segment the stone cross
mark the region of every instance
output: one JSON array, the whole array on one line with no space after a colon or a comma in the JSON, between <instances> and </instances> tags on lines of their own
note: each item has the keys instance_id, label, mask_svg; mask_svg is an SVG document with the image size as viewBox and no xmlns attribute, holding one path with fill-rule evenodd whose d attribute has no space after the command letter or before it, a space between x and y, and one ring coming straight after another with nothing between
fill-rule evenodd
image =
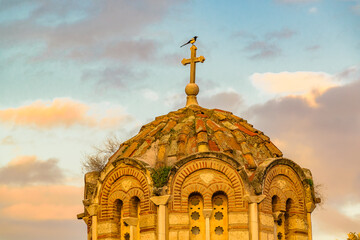
<instances>
[{"instance_id":1,"label":"stone cross","mask_svg":"<svg viewBox=\"0 0 360 240\"><path fill-rule=\"evenodd\" d=\"M198 105L196 97L199 91L199 89L195 82L196 63L201 62L202 64L205 60L204 56L196 57L196 53L197 47L193 44L190 49L191 51L191 55L190 59L185 59L185 58L180 62L184 65L186 65L190 64L190 83L186 86L185 91L188 96L187 97L187 101L186 106L194 105Z\"/></svg>"}]
</instances>

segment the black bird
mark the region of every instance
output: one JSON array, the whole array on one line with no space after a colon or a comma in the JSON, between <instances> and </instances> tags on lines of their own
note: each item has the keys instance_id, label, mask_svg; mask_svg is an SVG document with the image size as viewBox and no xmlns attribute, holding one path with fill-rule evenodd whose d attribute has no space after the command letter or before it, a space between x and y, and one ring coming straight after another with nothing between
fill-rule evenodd
<instances>
[{"instance_id":1,"label":"black bird","mask_svg":"<svg viewBox=\"0 0 360 240\"><path fill-rule=\"evenodd\" d=\"M197 38L198 38L198 36L194 36L193 38L186 43L179 47L182 47L186 45L192 43L190 44L194 44L195 43Z\"/></svg>"}]
</instances>

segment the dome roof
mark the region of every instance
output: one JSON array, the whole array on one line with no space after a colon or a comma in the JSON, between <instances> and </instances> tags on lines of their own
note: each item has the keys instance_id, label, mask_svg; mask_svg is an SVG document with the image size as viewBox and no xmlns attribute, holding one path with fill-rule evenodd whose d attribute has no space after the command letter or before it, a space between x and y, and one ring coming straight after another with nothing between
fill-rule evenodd
<instances>
[{"instance_id":1,"label":"dome roof","mask_svg":"<svg viewBox=\"0 0 360 240\"><path fill-rule=\"evenodd\" d=\"M155 120L143 126L137 135L121 144L119 150L111 157L109 163L121 158L131 158L145 162L152 167L159 166L171 166L185 157L201 152L221 152L231 157L248 169L254 169L263 161L268 158L281 157L283 153L269 140L271 139L255 128L245 120L234 115L232 113L216 109L209 109L203 108L197 105L192 105L156 118Z\"/></svg>"}]
</instances>

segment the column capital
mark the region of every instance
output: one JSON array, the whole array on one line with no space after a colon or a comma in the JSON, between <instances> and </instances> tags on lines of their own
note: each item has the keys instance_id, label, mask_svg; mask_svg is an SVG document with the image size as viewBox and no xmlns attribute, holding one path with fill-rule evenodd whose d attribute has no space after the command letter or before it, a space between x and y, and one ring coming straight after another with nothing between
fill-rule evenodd
<instances>
[{"instance_id":1,"label":"column capital","mask_svg":"<svg viewBox=\"0 0 360 240\"><path fill-rule=\"evenodd\" d=\"M87 211L90 216L94 216L97 215L98 208L98 204L92 204L90 206L86 207L85 207Z\"/></svg>"},{"instance_id":2,"label":"column capital","mask_svg":"<svg viewBox=\"0 0 360 240\"><path fill-rule=\"evenodd\" d=\"M163 195L161 196L155 196L150 198L151 201L156 205L166 205L168 202L171 196L172 195Z\"/></svg>"},{"instance_id":3,"label":"column capital","mask_svg":"<svg viewBox=\"0 0 360 240\"><path fill-rule=\"evenodd\" d=\"M306 204L306 208L308 213L312 213L316 206L313 202L309 202L307 203Z\"/></svg>"},{"instance_id":4,"label":"column capital","mask_svg":"<svg viewBox=\"0 0 360 240\"><path fill-rule=\"evenodd\" d=\"M132 217L124 217L123 220L127 225L132 226L137 226L138 220L138 218Z\"/></svg>"},{"instance_id":5,"label":"column capital","mask_svg":"<svg viewBox=\"0 0 360 240\"><path fill-rule=\"evenodd\" d=\"M210 218L212 213L213 209L203 209L203 214L205 218Z\"/></svg>"},{"instance_id":6,"label":"column capital","mask_svg":"<svg viewBox=\"0 0 360 240\"><path fill-rule=\"evenodd\" d=\"M249 196L251 195L247 194L245 196L244 194L244 199L246 200L250 203L260 203L265 199L266 195L255 195Z\"/></svg>"}]
</instances>

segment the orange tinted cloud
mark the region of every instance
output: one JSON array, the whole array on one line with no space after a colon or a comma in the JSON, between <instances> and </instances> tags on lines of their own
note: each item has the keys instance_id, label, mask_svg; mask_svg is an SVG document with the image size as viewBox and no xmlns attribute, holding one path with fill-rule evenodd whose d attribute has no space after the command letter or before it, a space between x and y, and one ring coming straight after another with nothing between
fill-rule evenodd
<instances>
[{"instance_id":1,"label":"orange tinted cloud","mask_svg":"<svg viewBox=\"0 0 360 240\"><path fill-rule=\"evenodd\" d=\"M326 73L320 72L286 72L274 73L268 72L270 73L262 73L264 74L256 73L250 77L254 86L259 89L267 93L274 94L279 94L293 96L301 96L308 102L309 106L316 107L317 105L315 99L320 95L330 88L340 85L336 82L334 77Z\"/></svg>"},{"instance_id":2,"label":"orange tinted cloud","mask_svg":"<svg viewBox=\"0 0 360 240\"><path fill-rule=\"evenodd\" d=\"M106 110L106 108L110 108L112 106L88 105L84 103L67 98L57 98L52 101L46 101L38 100L28 105L0 110L0 122L13 124L23 126L33 126L41 128L62 127L69 127L75 125L81 125L91 127L112 127L117 126L127 120L131 119L131 117L125 113L119 106ZM114 114L114 109L116 109L116 114Z\"/></svg>"},{"instance_id":3,"label":"orange tinted cloud","mask_svg":"<svg viewBox=\"0 0 360 240\"><path fill-rule=\"evenodd\" d=\"M72 186L59 185L55 186L42 186L18 187L0 186L0 196L7 196L0 199L0 206L4 206L0 210L0 215L8 218L20 220L55 220L74 219L78 213L83 212L83 207L81 203L81 200L83 196L83 188Z\"/></svg>"}]
</instances>

